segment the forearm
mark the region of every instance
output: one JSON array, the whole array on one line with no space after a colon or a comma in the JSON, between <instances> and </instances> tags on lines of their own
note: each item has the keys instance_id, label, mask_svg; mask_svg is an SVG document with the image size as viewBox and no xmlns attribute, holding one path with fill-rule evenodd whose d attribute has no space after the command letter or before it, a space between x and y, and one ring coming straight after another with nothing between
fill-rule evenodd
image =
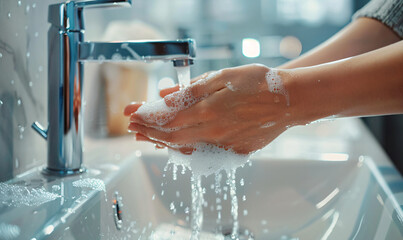
<instances>
[{"instance_id":1,"label":"forearm","mask_svg":"<svg viewBox=\"0 0 403 240\"><path fill-rule=\"evenodd\" d=\"M399 42L377 50L347 59L317 66L291 70L293 77L286 84L289 89L291 105L294 108L298 118L303 119L307 122L330 116L337 116L341 117L350 116L378 115L403 113L403 41Z\"/></svg>"},{"instance_id":2,"label":"forearm","mask_svg":"<svg viewBox=\"0 0 403 240\"><path fill-rule=\"evenodd\" d=\"M342 30L331 38L322 44L307 53L296 59L286 63L278 67L284 69L312 66L345 58L354 56L380 48L399 41L401 39L392 30L377 20L366 18L359 18L347 26Z\"/></svg>"}]
</instances>

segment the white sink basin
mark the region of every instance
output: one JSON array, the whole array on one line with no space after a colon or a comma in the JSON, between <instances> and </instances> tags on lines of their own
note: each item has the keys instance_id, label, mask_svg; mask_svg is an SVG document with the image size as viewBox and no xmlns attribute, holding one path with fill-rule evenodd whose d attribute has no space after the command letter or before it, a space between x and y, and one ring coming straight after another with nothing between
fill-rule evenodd
<instances>
[{"instance_id":1,"label":"white sink basin","mask_svg":"<svg viewBox=\"0 0 403 240\"><path fill-rule=\"evenodd\" d=\"M345 159L341 156L334 158L328 159L278 159L256 158L251 165L237 170L237 193L239 205L239 218L241 235L251 235L255 239L372 239L377 236L381 239L401 239L402 224L394 219L402 213L382 206L388 201L387 192L378 181L372 160L364 157ZM145 236L159 231L160 236L188 236L182 239L189 239L190 228L186 208L191 208L190 189L190 173L182 174L178 173L178 180L172 180L172 171L167 171L164 178L162 170L166 164L167 156L162 155L147 155L136 161L123 181L120 192L123 198L125 214L130 221L135 221L138 234L132 239L137 239L144 228ZM211 233L230 233L232 229L231 205L228 191L217 195L214 189L214 175L202 180L206 189L205 200L209 203L204 209L204 220L203 231ZM217 205L222 205L222 217L219 225L217 224ZM171 210L171 202L175 205L175 211ZM220 183L225 186L225 176ZM382 220L384 214L391 217ZM217 197L222 202L217 204ZM244 185L239 184L243 178Z\"/></svg>"},{"instance_id":2,"label":"white sink basin","mask_svg":"<svg viewBox=\"0 0 403 240\"><path fill-rule=\"evenodd\" d=\"M403 239L403 179L397 171L380 152L370 152L374 159L360 156L367 149L377 149L370 137L362 129L363 136L343 138L335 135L337 129L341 130L349 124L337 121L327 126L311 127L310 131L291 131L252 158L253 165L238 169L236 176L240 233L241 239L271 240L304 239L366 240L371 239ZM134 142L130 137L87 141L84 162L90 171L81 175L65 178L47 177L41 174L39 169L34 169L7 182L8 187L17 189L20 193L7 192L0 197L0 239L137 239L176 239L189 239L190 229L187 208L191 209L190 172L182 173L179 167L177 180L173 181L172 170L163 171L168 158L166 151L155 151L147 144ZM202 239L224 239L232 230L231 206L229 192L224 189L226 178L224 173L221 182L222 194L216 194L214 176L201 179L206 191L204 197L208 205L203 208L204 216ZM30 197L37 190L49 198L39 198L26 202L14 199L26 193ZM102 191L102 186L81 184L87 181L91 183L104 183L106 192ZM222 209L219 224L217 220L219 205Z\"/></svg>"}]
</instances>

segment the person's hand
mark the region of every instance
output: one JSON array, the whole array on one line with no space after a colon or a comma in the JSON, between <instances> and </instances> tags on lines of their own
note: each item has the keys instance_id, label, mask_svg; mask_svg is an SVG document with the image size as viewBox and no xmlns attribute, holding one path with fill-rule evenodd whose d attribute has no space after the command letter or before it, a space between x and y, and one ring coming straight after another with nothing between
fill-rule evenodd
<instances>
[{"instance_id":1,"label":"person's hand","mask_svg":"<svg viewBox=\"0 0 403 240\"><path fill-rule=\"evenodd\" d=\"M292 107L289 106L287 96L287 79L291 75L284 71L277 70L277 74L283 80L280 82L276 81L269 85L265 77L274 71L262 65L253 64L232 68L224 69L215 73L205 74L193 80L193 84L187 88L179 91L178 87L162 90L161 94L167 106L171 107L178 102L180 97L191 95L197 101L193 105L180 108L178 112L168 113L167 122L156 121L167 114L163 112L156 112L146 115L136 112L142 104L136 103L126 106L125 115L130 116L129 130L136 132L136 139L150 141L162 147L166 146L172 148L177 149L184 153L192 153L191 144L199 142L211 143L233 151L240 154L247 154L263 148L290 126L297 124L293 121ZM155 119L150 118L152 115Z\"/></svg>"}]
</instances>

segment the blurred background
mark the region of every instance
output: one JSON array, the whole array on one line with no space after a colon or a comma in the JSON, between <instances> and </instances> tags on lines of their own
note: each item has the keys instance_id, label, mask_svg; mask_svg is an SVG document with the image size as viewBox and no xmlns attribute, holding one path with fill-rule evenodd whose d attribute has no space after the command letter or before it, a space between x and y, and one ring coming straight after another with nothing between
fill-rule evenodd
<instances>
[{"instance_id":1,"label":"blurred background","mask_svg":"<svg viewBox=\"0 0 403 240\"><path fill-rule=\"evenodd\" d=\"M250 63L261 63L271 67L275 67L308 51L330 37L350 22L352 14L367 3L368 0L181 0L133 0L132 8L87 9L85 13L86 27L86 40L100 41L105 40L194 38L197 42L197 59L191 70L193 77L208 71ZM29 127L35 120L47 126L47 33L49 26L47 19L48 5L62 0L0 0L0 181L4 181L46 162L46 143ZM126 133L126 124L122 123L122 108L130 101L152 100L158 98L158 88L164 88L176 82L177 77L171 63L136 64L116 65L112 63L94 64L86 63L84 90L87 135L95 137L110 137ZM403 168L403 116L387 116L366 118L364 120L401 172Z\"/></svg>"},{"instance_id":2,"label":"blurred background","mask_svg":"<svg viewBox=\"0 0 403 240\"><path fill-rule=\"evenodd\" d=\"M197 60L195 66L191 68L192 78L207 71L251 63L260 63L273 67L277 66L310 50L330 37L350 22L353 13L365 5L369 0L222 0L218 1L210 0L134 0L132 9L122 9L88 10L86 14L87 27L86 34L87 39L92 40L100 39L105 33L105 28L115 20L125 20L129 21L138 20L149 24L160 31L167 38L195 38L197 42ZM362 118L398 168L402 173L403 167L403 116L370 117ZM163 87L169 85L172 81L176 82L176 74L169 63L160 67L158 71L154 71L153 86ZM157 91L150 91L149 98L157 97ZM149 89L158 89L151 86Z\"/></svg>"}]
</instances>

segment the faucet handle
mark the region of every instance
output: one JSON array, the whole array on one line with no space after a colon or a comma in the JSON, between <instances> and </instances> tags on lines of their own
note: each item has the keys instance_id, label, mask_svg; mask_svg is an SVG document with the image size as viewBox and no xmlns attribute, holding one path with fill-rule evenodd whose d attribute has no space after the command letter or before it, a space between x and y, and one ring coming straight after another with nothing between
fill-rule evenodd
<instances>
[{"instance_id":1,"label":"faucet handle","mask_svg":"<svg viewBox=\"0 0 403 240\"><path fill-rule=\"evenodd\" d=\"M126 6L130 7L132 0L82 0L80 1L70 1L54 4L49 5L48 16L48 22L54 26L60 29L64 30L68 30L79 31L84 29L84 24L83 9L89 7L109 7Z\"/></svg>"},{"instance_id":2,"label":"faucet handle","mask_svg":"<svg viewBox=\"0 0 403 240\"><path fill-rule=\"evenodd\" d=\"M31 126L32 128L46 140L47 140L48 132L47 128L46 131L43 126L37 122L34 122Z\"/></svg>"},{"instance_id":3,"label":"faucet handle","mask_svg":"<svg viewBox=\"0 0 403 240\"><path fill-rule=\"evenodd\" d=\"M132 0L88 0L84 1L76 1L76 6L81 8L84 7L104 7L127 6L131 6L131 4Z\"/></svg>"}]
</instances>

